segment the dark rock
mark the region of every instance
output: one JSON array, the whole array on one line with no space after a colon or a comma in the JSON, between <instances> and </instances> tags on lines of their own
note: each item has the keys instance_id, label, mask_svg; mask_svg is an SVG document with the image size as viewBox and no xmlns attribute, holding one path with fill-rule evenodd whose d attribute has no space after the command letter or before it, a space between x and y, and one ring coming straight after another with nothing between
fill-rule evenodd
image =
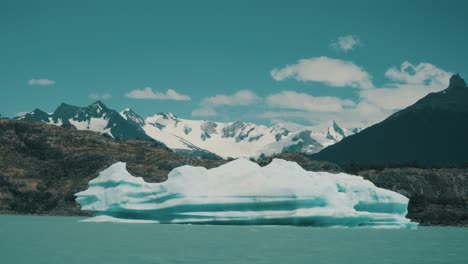
<instances>
[{"instance_id":1,"label":"dark rock","mask_svg":"<svg viewBox=\"0 0 468 264\"><path fill-rule=\"evenodd\" d=\"M76 130L76 127L74 125L70 124L63 124L59 127L66 129L72 129Z\"/></svg>"}]
</instances>

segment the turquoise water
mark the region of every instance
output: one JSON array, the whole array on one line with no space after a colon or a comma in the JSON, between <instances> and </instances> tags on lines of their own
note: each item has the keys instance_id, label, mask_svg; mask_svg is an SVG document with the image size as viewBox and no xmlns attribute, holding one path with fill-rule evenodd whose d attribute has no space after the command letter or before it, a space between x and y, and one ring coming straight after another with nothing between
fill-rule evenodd
<instances>
[{"instance_id":1,"label":"turquoise water","mask_svg":"<svg viewBox=\"0 0 468 264\"><path fill-rule=\"evenodd\" d=\"M336 229L277 226L216 226L99 223L80 223L78 217L8 216L0 216L0 263L5 264L29 263L66 264L129 263L133 264L146 263L218 263L279 263L284 264L307 263L356 263L361 264L374 263L468 263L468 228L432 227L421 227L417 230Z\"/></svg>"}]
</instances>

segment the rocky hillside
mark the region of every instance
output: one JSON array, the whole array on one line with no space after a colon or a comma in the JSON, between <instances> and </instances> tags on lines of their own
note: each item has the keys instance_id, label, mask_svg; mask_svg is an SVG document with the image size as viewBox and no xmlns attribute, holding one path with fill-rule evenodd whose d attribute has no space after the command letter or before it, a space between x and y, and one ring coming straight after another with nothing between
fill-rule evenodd
<instances>
[{"instance_id":1,"label":"rocky hillside","mask_svg":"<svg viewBox=\"0 0 468 264\"><path fill-rule=\"evenodd\" d=\"M314 159L343 163L375 164L379 163L388 165L397 164L412 163L427 166L458 166L468 162L468 152L466 151L468 144L468 88L464 80L458 74L451 77L449 87L442 91L429 94L414 104L392 115L383 121L365 129L359 133L345 138L337 144L332 145L313 155Z\"/></svg>"},{"instance_id":2,"label":"rocky hillside","mask_svg":"<svg viewBox=\"0 0 468 264\"><path fill-rule=\"evenodd\" d=\"M160 182L165 180L171 169L186 164L215 167L227 162L226 160L201 159L175 153L163 146L146 141L120 141L111 139L90 131L80 131L67 126L63 127L51 126L42 123L0 119L0 213L19 214L82 215L83 213L74 199L74 193L86 189L88 181L97 176L100 171L117 161L127 162L128 170L134 175L142 176L147 182ZM343 171L360 175L374 182L377 186L393 190L410 197L409 217L424 224L468 225L468 169L434 169L400 168L375 169L352 167L341 167L332 163L312 160L307 156L299 154L284 154L275 157L297 162L307 170L338 172ZM271 161L272 157L259 160L260 165L266 165Z\"/></svg>"},{"instance_id":3,"label":"rocky hillside","mask_svg":"<svg viewBox=\"0 0 468 264\"><path fill-rule=\"evenodd\" d=\"M174 168L185 164L202 165L208 167L218 166L225 161L219 160L204 160L178 154L156 143L132 140L124 141L113 140L90 131L81 131L70 128L57 127L35 122L8 120L0 120L0 212L5 213L74 215L82 213L74 200L73 194L85 188L89 180L97 176L98 172L118 161L128 162L128 169L132 174L144 177L146 181L157 182L164 181L170 171Z\"/></svg>"}]
</instances>

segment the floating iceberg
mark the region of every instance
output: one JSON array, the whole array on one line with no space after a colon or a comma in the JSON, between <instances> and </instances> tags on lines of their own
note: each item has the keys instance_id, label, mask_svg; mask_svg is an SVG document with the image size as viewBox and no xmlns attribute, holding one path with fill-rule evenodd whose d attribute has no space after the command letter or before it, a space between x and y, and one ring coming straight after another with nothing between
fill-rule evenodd
<instances>
[{"instance_id":1,"label":"floating iceberg","mask_svg":"<svg viewBox=\"0 0 468 264\"><path fill-rule=\"evenodd\" d=\"M167 181L160 183L147 183L142 178L132 176L127 172L125 163L119 162L102 171L98 177L90 181L88 189L76 194L77 202L81 204L82 210L95 211L97 216L86 221L146 222L159 223L222 224L301 225L335 227L413 228L417 225L406 218L408 199L402 195L376 186L362 177L349 175L344 173L336 174L306 171L296 163L275 158L269 165L264 167L245 159L238 159L211 170L200 167L184 166L176 168L170 172Z\"/></svg>"}]
</instances>

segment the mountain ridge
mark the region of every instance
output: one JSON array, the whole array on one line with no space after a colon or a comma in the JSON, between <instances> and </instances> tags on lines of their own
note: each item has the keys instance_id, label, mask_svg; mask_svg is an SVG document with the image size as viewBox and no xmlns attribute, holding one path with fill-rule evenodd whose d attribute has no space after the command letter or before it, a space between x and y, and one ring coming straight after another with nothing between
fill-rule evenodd
<instances>
[{"instance_id":1,"label":"mountain ridge","mask_svg":"<svg viewBox=\"0 0 468 264\"><path fill-rule=\"evenodd\" d=\"M451 77L449 86L443 91L431 93L419 100L414 104L393 114L383 121L367 128L359 133L346 138L334 145L330 146L311 156L314 159L342 163L358 163L368 164L372 163L393 164L412 163L429 166L452 166L468 162L468 155L465 149L468 144L468 96L468 87L460 75L456 74Z\"/></svg>"},{"instance_id":2,"label":"mountain ridge","mask_svg":"<svg viewBox=\"0 0 468 264\"><path fill-rule=\"evenodd\" d=\"M80 130L90 130L120 140L136 139L153 140L165 145L175 151L196 156L219 158L256 157L284 152L314 153L327 146L335 143L355 132L341 128L336 122L332 120L330 127L324 132L308 129L297 131L291 131L279 125L269 127L241 121L236 121L224 123L207 120L194 120L179 118L171 112L160 112L144 118L128 107L120 112L110 109L102 101L97 101L87 106L82 107L61 103L51 115L39 109L15 118L19 120L35 121L59 126L64 125L72 126Z\"/></svg>"}]
</instances>

